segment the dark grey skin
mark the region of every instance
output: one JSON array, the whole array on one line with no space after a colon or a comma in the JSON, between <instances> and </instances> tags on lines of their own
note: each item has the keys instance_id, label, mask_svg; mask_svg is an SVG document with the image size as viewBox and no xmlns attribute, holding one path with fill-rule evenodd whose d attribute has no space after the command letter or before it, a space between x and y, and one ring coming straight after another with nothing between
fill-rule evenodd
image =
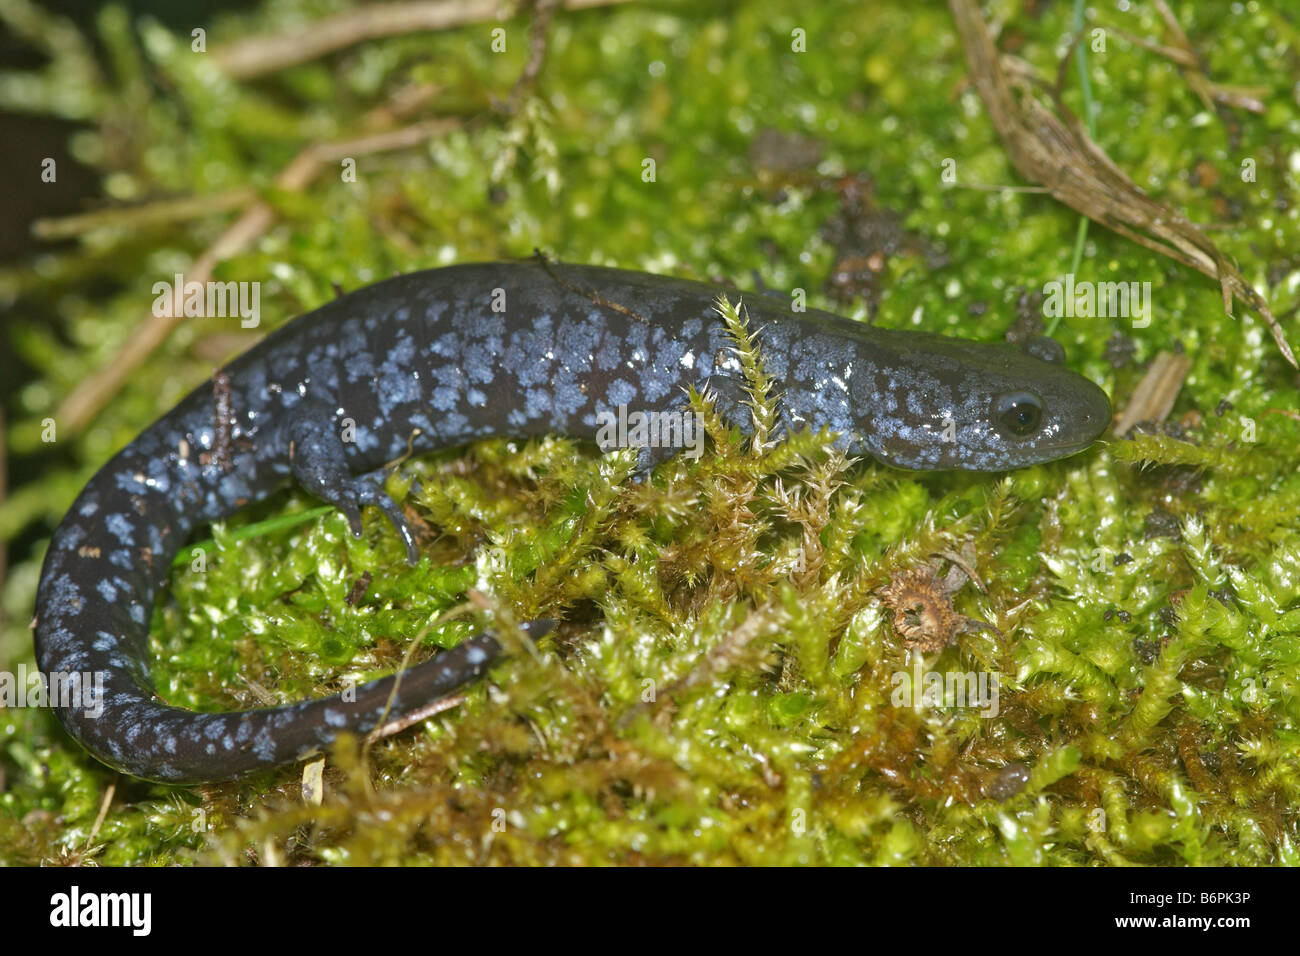
<instances>
[{"instance_id":1,"label":"dark grey skin","mask_svg":"<svg viewBox=\"0 0 1300 956\"><path fill-rule=\"evenodd\" d=\"M174 557L194 531L293 481L344 511L359 535L361 505L379 506L399 529L413 563L419 554L399 508L383 493L381 467L404 453L457 445L486 437L561 434L594 440L601 411L681 409L688 386L713 390L721 415L744 430L749 427L740 368L715 305L719 294L738 301L736 291L648 274L535 261L454 266L406 275L353 292L289 323L225 367L219 396L210 383L199 388L110 460L88 484L52 537L39 586L35 635L38 664L45 674L97 673L105 683L101 709L64 701L56 710L68 731L102 762L140 778L177 783L224 779L299 759L326 746L343 730L361 734L417 710L483 673L501 649L495 635L484 633L404 673L361 686L352 701L336 696L274 708L228 713L201 713L170 707L155 696L148 674L148 621ZM757 331L767 370L780 385L786 427L830 427L846 449L904 468L1000 471L1056 459L1087 448L1110 422L1109 401L1096 385L1062 367L1059 345L1040 339L1027 349L875 328L817 311L794 313L760 295L747 300L751 331ZM643 449L643 468L672 451ZM527 628L537 638L550 624L538 621ZM218 428L213 409L228 417Z\"/></svg>"}]
</instances>

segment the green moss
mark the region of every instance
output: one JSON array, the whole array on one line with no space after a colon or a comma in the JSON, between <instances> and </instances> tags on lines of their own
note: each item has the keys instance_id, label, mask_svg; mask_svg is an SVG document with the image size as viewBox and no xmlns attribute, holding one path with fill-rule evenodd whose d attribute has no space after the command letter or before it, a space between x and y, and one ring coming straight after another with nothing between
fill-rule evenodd
<instances>
[{"instance_id":1,"label":"green moss","mask_svg":"<svg viewBox=\"0 0 1300 956\"><path fill-rule=\"evenodd\" d=\"M748 440L718 423L704 394L692 400L711 427L705 457L665 463L647 485L629 481L633 460L566 441L490 442L407 461L391 487L429 528L415 569L382 516L368 512L359 542L332 511L244 535L240 529L316 507L304 494L286 493L213 530L200 567L187 552L154 616L152 653L159 692L180 705L221 709L321 695L451 645L480 626L553 615L562 623L533 653L521 646L454 708L372 747L344 740L328 755L324 804L303 805L295 767L223 785L172 789L120 779L80 752L43 710L0 713L0 861L434 863L1295 864L1300 793L1300 442L1295 381L1254 316L1224 317L1215 284L1093 226L1080 278L1151 281L1155 321L1139 331L1118 320L1066 320L1057 331L1075 366L1125 402L1157 350L1184 347L1193 363L1174 414L1200 413L1181 436L1144 435L1008 476L912 475L838 457L822 434ZM836 252L821 230L840 202L832 178L867 170L878 203L947 257L943 265L904 249L886 260L875 322L994 340L1012 326L1018 298L1068 269L1078 217L1044 196L944 186L940 164L955 157L961 184L1016 181L975 94L963 85L964 59L941 6L843 3L619 8L560 15L539 95L509 121L484 110L509 92L525 56L526 23L509 23L509 53L491 54L484 26L383 41L250 84L227 81L177 37L111 8L96 25L110 65L96 65L75 29L49 30L51 66L27 82L0 84L2 104L92 120L74 142L116 199L261 188L282 218L253 248L221 265L220 279L260 279L268 326L393 271L548 250L561 258L808 291L810 305L864 314L865 305L836 306L824 289ZM1218 82L1272 87L1264 116L1206 117L1173 66L1115 36L1089 59L1099 141L1138 183L1219 229L1213 235L1284 316L1300 299L1292 49L1281 14L1223 4L1178 10ZM0 506L0 535L46 535L93 469L206 376L231 324L184 323L81 435L41 443L42 420L130 337L156 279L184 269L230 220L214 215L178 226L105 229L0 276L15 313L3 334L37 374L10 399L10 454L42 472ZM1000 674L998 711L895 699L914 670L878 589L941 552L967 553L987 592L967 583L952 598L959 613L988 624L923 662L929 672ZM434 108L473 122L416 150L362 157L355 185L324 177L302 196L269 189L274 174L307 142L356 136L363 116L404 80L438 84ZM40 545L16 555L5 586L0 660L31 664L30 617ZM817 172L772 177L745 158L763 126L821 139ZM1070 12L1058 4L1029 19L1003 3L1020 56L1050 76ZM736 312L731 315L759 423L770 426L778 397ZM261 11L211 24L211 45L288 21L296 0L273 0ZM1159 36L1155 13L1098 11L1099 24ZM1106 343L1117 330L1134 340L1137 364L1112 369ZM1212 188L1190 178L1201 159L1220 174ZM807 30L809 53L790 52L793 28ZM1237 175L1244 157L1258 161L1257 183ZM640 179L645 156L657 159L657 182ZM110 784L115 797L97 832L93 827Z\"/></svg>"}]
</instances>

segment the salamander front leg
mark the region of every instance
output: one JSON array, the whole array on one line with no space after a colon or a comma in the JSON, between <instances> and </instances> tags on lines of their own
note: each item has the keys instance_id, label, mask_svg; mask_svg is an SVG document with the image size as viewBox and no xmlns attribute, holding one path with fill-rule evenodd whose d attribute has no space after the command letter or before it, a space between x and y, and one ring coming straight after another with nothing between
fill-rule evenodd
<instances>
[{"instance_id":1,"label":"salamander front leg","mask_svg":"<svg viewBox=\"0 0 1300 956\"><path fill-rule=\"evenodd\" d=\"M414 535L400 508L384 490L384 482L390 471L383 469L356 476L348 468L344 444L329 410L310 408L302 408L294 417L288 429L290 466L295 479L303 489L340 509L348 519L354 538L362 535L360 507L366 505L376 505L386 514L405 544L408 563L414 565L418 562L419 554Z\"/></svg>"}]
</instances>

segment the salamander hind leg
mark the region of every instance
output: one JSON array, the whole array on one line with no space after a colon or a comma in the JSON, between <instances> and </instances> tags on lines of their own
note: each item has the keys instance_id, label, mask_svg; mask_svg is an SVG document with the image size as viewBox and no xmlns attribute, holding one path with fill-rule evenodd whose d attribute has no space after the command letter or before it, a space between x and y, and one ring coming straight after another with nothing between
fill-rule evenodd
<instances>
[{"instance_id":1,"label":"salamander hind leg","mask_svg":"<svg viewBox=\"0 0 1300 956\"><path fill-rule=\"evenodd\" d=\"M360 507L367 505L377 506L385 513L404 542L409 564L416 565L419 557L415 536L398 505L383 488L389 472L386 468L356 476L348 467L344 444L330 411L321 407L309 406L296 409L288 429L290 466L293 476L303 489L340 509L348 519L354 537L360 537L362 532Z\"/></svg>"}]
</instances>

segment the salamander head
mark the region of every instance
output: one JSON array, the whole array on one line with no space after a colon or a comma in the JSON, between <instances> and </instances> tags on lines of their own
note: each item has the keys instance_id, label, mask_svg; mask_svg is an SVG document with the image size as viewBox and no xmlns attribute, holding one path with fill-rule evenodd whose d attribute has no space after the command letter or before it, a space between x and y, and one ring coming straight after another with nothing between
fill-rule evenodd
<instances>
[{"instance_id":1,"label":"salamander head","mask_svg":"<svg viewBox=\"0 0 1300 956\"><path fill-rule=\"evenodd\" d=\"M1053 339L1037 338L1020 347L934 337L923 347L899 352L894 361L858 384L871 394L859 394L863 434L868 452L881 461L904 469L1002 471L1062 458L1088 448L1110 424L1111 410L1107 395L1090 380L1063 367L1064 351Z\"/></svg>"}]
</instances>

